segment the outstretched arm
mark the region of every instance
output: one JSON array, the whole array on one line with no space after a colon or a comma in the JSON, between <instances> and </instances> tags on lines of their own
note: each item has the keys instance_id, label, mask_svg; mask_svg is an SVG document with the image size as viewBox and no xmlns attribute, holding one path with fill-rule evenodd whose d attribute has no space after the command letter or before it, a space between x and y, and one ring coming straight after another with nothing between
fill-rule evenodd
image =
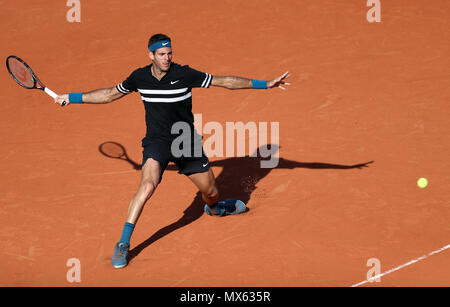
<instances>
[{"instance_id":1,"label":"outstretched arm","mask_svg":"<svg viewBox=\"0 0 450 307\"><path fill-rule=\"evenodd\" d=\"M212 86L216 86L223 87L229 89L249 89L253 88L253 80L241 77L233 76L214 76L211 83ZM272 80L267 81L267 88L273 88L278 87L284 90L285 88L281 85L291 85L284 80L291 75L287 72L279 77Z\"/></svg>"},{"instance_id":2,"label":"outstretched arm","mask_svg":"<svg viewBox=\"0 0 450 307\"><path fill-rule=\"evenodd\" d=\"M83 103L88 103L97 104L108 103L118 99L124 96L124 94L118 91L116 87L111 87L113 88L98 89L90 92L82 93L82 97ZM64 100L68 104L70 103L69 98L69 94L64 94L56 96L55 102L62 106Z\"/></svg>"}]
</instances>

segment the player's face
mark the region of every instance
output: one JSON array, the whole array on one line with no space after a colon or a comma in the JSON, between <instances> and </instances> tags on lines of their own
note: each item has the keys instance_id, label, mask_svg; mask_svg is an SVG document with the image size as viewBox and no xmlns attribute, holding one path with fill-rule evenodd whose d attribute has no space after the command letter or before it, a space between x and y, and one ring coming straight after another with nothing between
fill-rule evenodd
<instances>
[{"instance_id":1,"label":"player's face","mask_svg":"<svg viewBox=\"0 0 450 307\"><path fill-rule=\"evenodd\" d=\"M150 58L152 61L153 65L157 66L161 71L168 71L170 67L172 59L172 48L168 47L164 47L166 48L161 48L156 50L154 53L150 52Z\"/></svg>"}]
</instances>

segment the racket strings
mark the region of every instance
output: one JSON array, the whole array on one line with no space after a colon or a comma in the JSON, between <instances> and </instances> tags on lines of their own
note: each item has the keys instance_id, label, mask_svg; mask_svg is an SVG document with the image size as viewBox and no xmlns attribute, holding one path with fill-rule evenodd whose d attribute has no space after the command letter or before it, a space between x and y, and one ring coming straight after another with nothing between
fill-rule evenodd
<instances>
[{"instance_id":1,"label":"racket strings","mask_svg":"<svg viewBox=\"0 0 450 307\"><path fill-rule=\"evenodd\" d=\"M8 61L8 66L10 70L11 73L16 80L26 87L32 88L35 84L35 81L33 76L31 72L27 66L26 65L15 58L9 58Z\"/></svg>"}]
</instances>

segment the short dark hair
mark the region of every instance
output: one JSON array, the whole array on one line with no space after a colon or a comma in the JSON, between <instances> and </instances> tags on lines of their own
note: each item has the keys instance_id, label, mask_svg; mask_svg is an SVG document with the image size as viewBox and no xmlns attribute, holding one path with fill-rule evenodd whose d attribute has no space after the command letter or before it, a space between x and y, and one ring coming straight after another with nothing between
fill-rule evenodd
<instances>
[{"instance_id":1,"label":"short dark hair","mask_svg":"<svg viewBox=\"0 0 450 307\"><path fill-rule=\"evenodd\" d=\"M167 35L163 34L155 34L149 38L148 47L149 49L151 45L160 41L162 41L166 40L171 41L171 40Z\"/></svg>"}]
</instances>

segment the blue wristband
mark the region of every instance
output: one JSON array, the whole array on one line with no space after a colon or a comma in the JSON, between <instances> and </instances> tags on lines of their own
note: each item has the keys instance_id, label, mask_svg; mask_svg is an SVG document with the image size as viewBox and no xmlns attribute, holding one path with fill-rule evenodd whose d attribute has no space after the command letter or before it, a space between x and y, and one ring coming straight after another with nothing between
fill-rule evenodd
<instances>
[{"instance_id":1,"label":"blue wristband","mask_svg":"<svg viewBox=\"0 0 450 307\"><path fill-rule=\"evenodd\" d=\"M255 89L267 89L267 81L257 80L252 80L252 88Z\"/></svg>"},{"instance_id":2,"label":"blue wristband","mask_svg":"<svg viewBox=\"0 0 450 307\"><path fill-rule=\"evenodd\" d=\"M82 97L82 93L69 93L69 102L72 103L79 103L79 104L83 103Z\"/></svg>"}]
</instances>

